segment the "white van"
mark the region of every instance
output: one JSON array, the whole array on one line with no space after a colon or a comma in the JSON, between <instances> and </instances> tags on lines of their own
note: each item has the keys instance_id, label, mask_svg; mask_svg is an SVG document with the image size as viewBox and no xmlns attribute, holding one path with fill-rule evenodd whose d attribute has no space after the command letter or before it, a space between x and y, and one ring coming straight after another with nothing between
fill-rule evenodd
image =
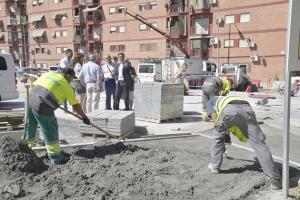
<instances>
[{"instance_id":1,"label":"white van","mask_svg":"<svg viewBox=\"0 0 300 200\"><path fill-rule=\"evenodd\" d=\"M142 63L138 65L138 77L141 83L142 82L151 82L158 81L156 82L162 81L162 68L161 64L157 63Z\"/></svg>"},{"instance_id":2,"label":"white van","mask_svg":"<svg viewBox=\"0 0 300 200\"><path fill-rule=\"evenodd\" d=\"M6 54L2 53L1 55L0 53L0 101L15 99L19 97L19 93L16 87L16 83L15 66L13 60L13 56L12 58L11 54Z\"/></svg>"}]
</instances>

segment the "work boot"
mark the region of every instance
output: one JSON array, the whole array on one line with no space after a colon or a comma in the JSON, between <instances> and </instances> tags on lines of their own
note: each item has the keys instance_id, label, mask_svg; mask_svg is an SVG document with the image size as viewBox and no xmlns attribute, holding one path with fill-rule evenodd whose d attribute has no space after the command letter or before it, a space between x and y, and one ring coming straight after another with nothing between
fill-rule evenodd
<instances>
[{"instance_id":1,"label":"work boot","mask_svg":"<svg viewBox=\"0 0 300 200\"><path fill-rule=\"evenodd\" d=\"M66 156L64 156L62 160L56 161L58 160L53 160L49 161L52 163L50 164L57 165L62 165L67 163L70 159L70 157Z\"/></svg>"},{"instance_id":2,"label":"work boot","mask_svg":"<svg viewBox=\"0 0 300 200\"><path fill-rule=\"evenodd\" d=\"M271 189L275 190L279 190L282 189L282 184L281 180L274 180L274 179L270 181L271 184L270 185Z\"/></svg>"},{"instance_id":3,"label":"work boot","mask_svg":"<svg viewBox=\"0 0 300 200\"><path fill-rule=\"evenodd\" d=\"M219 174L220 172L221 171L217 168L213 168L212 164L210 163L209 162L208 168L211 172L215 174Z\"/></svg>"}]
</instances>

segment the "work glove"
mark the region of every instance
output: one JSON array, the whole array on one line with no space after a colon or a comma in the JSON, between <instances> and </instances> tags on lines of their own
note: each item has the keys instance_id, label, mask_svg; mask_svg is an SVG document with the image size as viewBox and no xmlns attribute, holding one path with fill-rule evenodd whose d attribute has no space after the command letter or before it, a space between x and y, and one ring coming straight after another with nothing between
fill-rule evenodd
<instances>
[{"instance_id":1,"label":"work glove","mask_svg":"<svg viewBox=\"0 0 300 200\"><path fill-rule=\"evenodd\" d=\"M85 117L82 119L83 121L86 125L90 125L90 119L87 117Z\"/></svg>"},{"instance_id":2,"label":"work glove","mask_svg":"<svg viewBox=\"0 0 300 200\"><path fill-rule=\"evenodd\" d=\"M229 144L230 146L232 144L230 135L229 134L225 134L225 140L224 138L225 143Z\"/></svg>"}]
</instances>

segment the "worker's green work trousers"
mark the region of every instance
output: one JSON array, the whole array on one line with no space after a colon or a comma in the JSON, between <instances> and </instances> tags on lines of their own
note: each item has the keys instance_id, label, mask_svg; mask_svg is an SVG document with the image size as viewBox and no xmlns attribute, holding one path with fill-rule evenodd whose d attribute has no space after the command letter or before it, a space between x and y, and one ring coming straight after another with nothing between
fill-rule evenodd
<instances>
[{"instance_id":1,"label":"worker's green work trousers","mask_svg":"<svg viewBox=\"0 0 300 200\"><path fill-rule=\"evenodd\" d=\"M34 147L36 134L38 124L39 124L44 136L47 152L51 162L57 163L63 159L63 154L59 146L58 126L56 117L53 115L54 116L49 116L40 114L31 108L29 108L28 117L28 122L29 126L27 130L25 138L27 141L30 148Z\"/></svg>"},{"instance_id":2,"label":"worker's green work trousers","mask_svg":"<svg viewBox=\"0 0 300 200\"><path fill-rule=\"evenodd\" d=\"M271 153L265 142L265 135L261 130L257 123L256 117L254 112L249 104L228 104L222 112L214 130L213 135L213 139L211 149L211 162L213 167L219 169L221 166L223 158L223 153L225 150L225 144L224 139L227 132L229 128L234 126L238 127L241 131L248 139L249 143L253 149L259 162L260 162L262 169L268 180L280 180L281 176L273 161Z\"/></svg>"}]
</instances>

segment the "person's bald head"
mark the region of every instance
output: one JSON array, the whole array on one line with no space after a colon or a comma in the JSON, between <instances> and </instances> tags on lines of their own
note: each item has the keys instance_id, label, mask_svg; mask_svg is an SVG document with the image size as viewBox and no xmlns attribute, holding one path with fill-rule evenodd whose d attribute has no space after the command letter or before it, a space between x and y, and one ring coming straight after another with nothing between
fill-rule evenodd
<instances>
[{"instance_id":1,"label":"person's bald head","mask_svg":"<svg viewBox=\"0 0 300 200\"><path fill-rule=\"evenodd\" d=\"M94 62L96 61L96 55L94 54L89 54L88 60Z\"/></svg>"}]
</instances>

